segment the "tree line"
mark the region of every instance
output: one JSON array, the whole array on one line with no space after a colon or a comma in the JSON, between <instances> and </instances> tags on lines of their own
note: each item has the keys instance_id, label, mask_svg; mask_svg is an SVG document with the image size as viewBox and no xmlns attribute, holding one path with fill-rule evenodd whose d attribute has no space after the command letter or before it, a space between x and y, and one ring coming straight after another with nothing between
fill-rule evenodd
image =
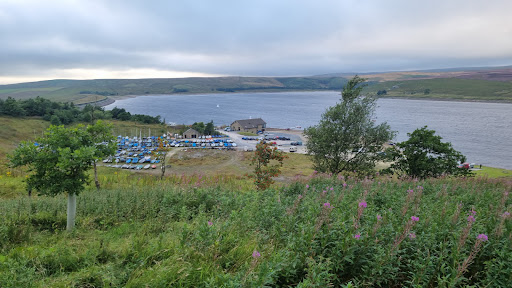
<instances>
[{"instance_id":1,"label":"tree line","mask_svg":"<svg viewBox=\"0 0 512 288\"><path fill-rule=\"evenodd\" d=\"M67 125L80 122L90 122L99 119L112 119L124 121L133 121L146 124L158 124L163 123L160 116L153 116L138 114L132 114L124 109L115 107L113 110L105 110L104 108L91 105L86 105L82 110L74 104L68 102L64 103L52 101L38 96L35 98L17 100L9 96L6 100L0 99L0 116L24 117L25 116L38 116L54 125Z\"/></svg>"}]
</instances>

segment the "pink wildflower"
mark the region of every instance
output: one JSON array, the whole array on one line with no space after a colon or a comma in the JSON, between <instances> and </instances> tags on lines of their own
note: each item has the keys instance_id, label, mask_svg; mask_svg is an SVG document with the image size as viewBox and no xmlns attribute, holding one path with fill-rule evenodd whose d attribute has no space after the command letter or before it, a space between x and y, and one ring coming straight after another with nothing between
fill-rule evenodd
<instances>
[{"instance_id":1,"label":"pink wildflower","mask_svg":"<svg viewBox=\"0 0 512 288\"><path fill-rule=\"evenodd\" d=\"M208 226L212 226L213 224L213 222L211 221L206 222L208 223Z\"/></svg>"},{"instance_id":2,"label":"pink wildflower","mask_svg":"<svg viewBox=\"0 0 512 288\"><path fill-rule=\"evenodd\" d=\"M411 239L411 240L416 238L416 234L414 232L410 232L412 233L409 233L408 237L409 235L409 239Z\"/></svg>"},{"instance_id":3,"label":"pink wildflower","mask_svg":"<svg viewBox=\"0 0 512 288\"><path fill-rule=\"evenodd\" d=\"M367 202L363 201L359 203L359 207L361 207L366 208L367 206Z\"/></svg>"},{"instance_id":4,"label":"pink wildflower","mask_svg":"<svg viewBox=\"0 0 512 288\"><path fill-rule=\"evenodd\" d=\"M332 191L335 189L332 187L329 189Z\"/></svg>"},{"instance_id":5,"label":"pink wildflower","mask_svg":"<svg viewBox=\"0 0 512 288\"><path fill-rule=\"evenodd\" d=\"M504 212L502 215L503 218L508 218L510 215L510 213L508 212Z\"/></svg>"},{"instance_id":6,"label":"pink wildflower","mask_svg":"<svg viewBox=\"0 0 512 288\"><path fill-rule=\"evenodd\" d=\"M377 215L377 220L380 220L378 221L382 220L382 216L381 215Z\"/></svg>"},{"instance_id":7,"label":"pink wildflower","mask_svg":"<svg viewBox=\"0 0 512 288\"><path fill-rule=\"evenodd\" d=\"M329 208L333 208L329 202L327 202L323 204L324 207Z\"/></svg>"},{"instance_id":8,"label":"pink wildflower","mask_svg":"<svg viewBox=\"0 0 512 288\"><path fill-rule=\"evenodd\" d=\"M252 255L253 259L254 257L255 259L260 257L262 255L256 250L255 249Z\"/></svg>"},{"instance_id":9,"label":"pink wildflower","mask_svg":"<svg viewBox=\"0 0 512 288\"><path fill-rule=\"evenodd\" d=\"M467 221L470 222L475 222L476 221L473 215L469 215L467 218Z\"/></svg>"},{"instance_id":10,"label":"pink wildflower","mask_svg":"<svg viewBox=\"0 0 512 288\"><path fill-rule=\"evenodd\" d=\"M411 220L415 222L418 222L419 221L419 217L413 216L411 216Z\"/></svg>"},{"instance_id":11,"label":"pink wildflower","mask_svg":"<svg viewBox=\"0 0 512 288\"><path fill-rule=\"evenodd\" d=\"M485 234L479 234L477 237L477 239L482 241L484 242L488 240L488 236Z\"/></svg>"},{"instance_id":12,"label":"pink wildflower","mask_svg":"<svg viewBox=\"0 0 512 288\"><path fill-rule=\"evenodd\" d=\"M309 188L309 184L307 184L306 187L307 190Z\"/></svg>"},{"instance_id":13,"label":"pink wildflower","mask_svg":"<svg viewBox=\"0 0 512 288\"><path fill-rule=\"evenodd\" d=\"M355 236L354 234L354 238L357 240L359 240L361 236L360 234L356 234Z\"/></svg>"}]
</instances>

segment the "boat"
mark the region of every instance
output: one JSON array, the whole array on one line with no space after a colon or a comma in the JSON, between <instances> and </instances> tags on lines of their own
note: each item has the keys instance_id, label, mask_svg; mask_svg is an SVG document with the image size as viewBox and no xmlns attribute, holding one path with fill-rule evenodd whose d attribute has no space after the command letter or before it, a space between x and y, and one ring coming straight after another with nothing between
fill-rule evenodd
<instances>
[{"instance_id":1,"label":"boat","mask_svg":"<svg viewBox=\"0 0 512 288\"><path fill-rule=\"evenodd\" d=\"M149 169L151 165L149 164L148 164L143 167L143 168L147 170L148 169Z\"/></svg>"},{"instance_id":2,"label":"boat","mask_svg":"<svg viewBox=\"0 0 512 288\"><path fill-rule=\"evenodd\" d=\"M152 170L153 169L156 169L156 165L151 165Z\"/></svg>"}]
</instances>

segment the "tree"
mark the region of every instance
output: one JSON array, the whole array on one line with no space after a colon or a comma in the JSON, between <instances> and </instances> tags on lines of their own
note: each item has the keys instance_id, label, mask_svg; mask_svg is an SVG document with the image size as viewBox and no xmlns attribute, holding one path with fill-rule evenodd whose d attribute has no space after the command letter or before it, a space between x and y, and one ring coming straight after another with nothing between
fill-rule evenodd
<instances>
[{"instance_id":1,"label":"tree","mask_svg":"<svg viewBox=\"0 0 512 288\"><path fill-rule=\"evenodd\" d=\"M26 115L24 110L18 101L11 97L8 97L3 103L2 108L3 114L10 116L17 117Z\"/></svg>"},{"instance_id":2,"label":"tree","mask_svg":"<svg viewBox=\"0 0 512 288\"><path fill-rule=\"evenodd\" d=\"M168 151L169 153L170 148L165 145L162 137L159 137L158 140L159 145L157 151L157 159L160 160L161 166L161 175L160 179L162 180L165 174L166 168L166 158Z\"/></svg>"},{"instance_id":3,"label":"tree","mask_svg":"<svg viewBox=\"0 0 512 288\"><path fill-rule=\"evenodd\" d=\"M411 133L408 132L409 140L396 144L394 148L387 149L395 162L390 167L390 171L407 175L416 178L424 179L430 177L438 177L442 175L468 176L472 173L467 169L457 167L459 163L465 162L466 158L459 152L452 148L451 143L447 142L443 144L442 137L435 135L435 130L429 130L426 126L420 129L417 129Z\"/></svg>"},{"instance_id":4,"label":"tree","mask_svg":"<svg viewBox=\"0 0 512 288\"><path fill-rule=\"evenodd\" d=\"M201 134L204 135L205 129L205 124L202 122L196 122L194 123L193 123L191 128L197 131Z\"/></svg>"},{"instance_id":5,"label":"tree","mask_svg":"<svg viewBox=\"0 0 512 288\"><path fill-rule=\"evenodd\" d=\"M373 118L377 99L372 96L361 97L361 93L366 80L355 75L343 88L341 102L327 109L322 116L318 125L307 128L304 133L308 137L307 148L308 154L312 156L315 169L321 172L328 172L336 174L346 171L356 171L361 174L371 172L375 167L377 161L383 159L382 153L378 153L383 149L383 144L393 138L395 133L391 131L389 125L385 122L375 126Z\"/></svg>"},{"instance_id":6,"label":"tree","mask_svg":"<svg viewBox=\"0 0 512 288\"><path fill-rule=\"evenodd\" d=\"M90 163L95 159L95 148L91 138L82 125L75 128L66 128L63 126L55 126L51 125L47 130L42 138L38 138L35 142L22 142L14 151L12 155L9 155L10 165L16 167L28 165L30 174L26 181L28 186L36 190L42 195L55 196L62 193L68 193L67 218L67 230L70 231L74 228L76 211L76 196L83 190L88 178L87 171L90 167Z\"/></svg>"},{"instance_id":7,"label":"tree","mask_svg":"<svg viewBox=\"0 0 512 288\"><path fill-rule=\"evenodd\" d=\"M95 183L97 190L101 189L100 188L100 184L98 179L96 161L108 156L113 155L116 149L115 139L112 133L112 124L106 123L99 119L94 125L88 125L87 130L96 148L95 151L95 160L92 162L93 164Z\"/></svg>"},{"instance_id":8,"label":"tree","mask_svg":"<svg viewBox=\"0 0 512 288\"><path fill-rule=\"evenodd\" d=\"M55 115L51 115L50 121L51 125L57 126L62 124L60 119L57 115L53 114Z\"/></svg>"},{"instance_id":9,"label":"tree","mask_svg":"<svg viewBox=\"0 0 512 288\"><path fill-rule=\"evenodd\" d=\"M213 135L215 132L214 123L213 125L213 120L211 120L211 121L207 123L204 129L204 134L207 135Z\"/></svg>"},{"instance_id":10,"label":"tree","mask_svg":"<svg viewBox=\"0 0 512 288\"><path fill-rule=\"evenodd\" d=\"M284 159L288 156L285 155L275 147L272 147L268 144L262 141L256 145L256 150L253 157L251 161L253 165L256 165L254 171L254 182L258 190L264 190L270 187L275 181L271 178L278 176L280 172L280 168L283 164ZM269 165L271 160L275 160L279 164Z\"/></svg>"}]
</instances>

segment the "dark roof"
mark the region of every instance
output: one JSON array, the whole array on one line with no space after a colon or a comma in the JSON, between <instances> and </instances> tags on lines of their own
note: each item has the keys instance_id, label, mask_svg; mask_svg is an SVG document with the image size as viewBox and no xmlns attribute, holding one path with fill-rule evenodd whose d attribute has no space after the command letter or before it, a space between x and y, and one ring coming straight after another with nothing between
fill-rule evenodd
<instances>
[{"instance_id":1,"label":"dark roof","mask_svg":"<svg viewBox=\"0 0 512 288\"><path fill-rule=\"evenodd\" d=\"M265 125L266 123L265 121L260 118L254 118L256 119L253 119L237 120L232 123L238 122L240 126L241 126L246 129L255 128L257 128L259 124L260 125Z\"/></svg>"},{"instance_id":2,"label":"dark roof","mask_svg":"<svg viewBox=\"0 0 512 288\"><path fill-rule=\"evenodd\" d=\"M199 135L200 133L194 129L192 128L190 128L184 132L183 135L191 133L193 134L197 134Z\"/></svg>"}]
</instances>

